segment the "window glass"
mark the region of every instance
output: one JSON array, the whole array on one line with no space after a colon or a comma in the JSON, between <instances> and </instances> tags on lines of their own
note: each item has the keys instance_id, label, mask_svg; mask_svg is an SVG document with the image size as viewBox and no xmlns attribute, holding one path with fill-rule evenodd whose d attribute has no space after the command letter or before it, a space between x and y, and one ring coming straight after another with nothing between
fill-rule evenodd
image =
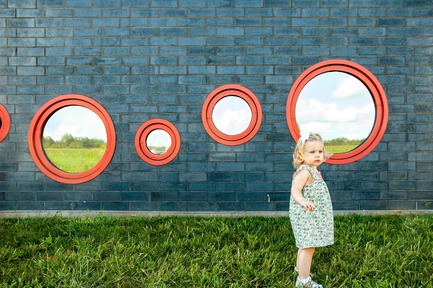
<instances>
[{"instance_id":1,"label":"window glass","mask_svg":"<svg viewBox=\"0 0 433 288\"><path fill-rule=\"evenodd\" d=\"M321 74L315 77L306 84L301 91L296 106L296 120L301 131L309 131L314 132L319 131L325 142L327 149L333 153L344 153L353 150L364 142L368 137L373 127L375 120L375 107L373 99L367 87L358 79L352 75L342 72L335 71Z\"/></svg>"},{"instance_id":2,"label":"window glass","mask_svg":"<svg viewBox=\"0 0 433 288\"><path fill-rule=\"evenodd\" d=\"M164 119L156 118L147 121L140 126L136 133L134 143L138 156L144 161L152 165L158 166L168 164L179 154L181 142L180 135L176 127L170 122Z\"/></svg>"},{"instance_id":3,"label":"window glass","mask_svg":"<svg viewBox=\"0 0 433 288\"><path fill-rule=\"evenodd\" d=\"M388 105L386 94L379 81L368 69L354 62L340 59L333 59L320 62L308 68L295 81L290 89L286 105L286 118L289 130L294 140L298 141L301 133L315 132L321 134L324 139L327 149L334 153L326 162L330 164L347 164L360 160L371 152L380 142L386 130L388 121Z\"/></svg>"},{"instance_id":4,"label":"window glass","mask_svg":"<svg viewBox=\"0 0 433 288\"><path fill-rule=\"evenodd\" d=\"M156 129L154 130L148 134L146 141L147 148L148 148L150 152L156 155L160 155L166 153L169 149L171 145L171 138L169 134L169 133L162 129Z\"/></svg>"},{"instance_id":5,"label":"window glass","mask_svg":"<svg viewBox=\"0 0 433 288\"><path fill-rule=\"evenodd\" d=\"M43 147L46 155L53 165L66 172L73 173L82 173L94 167L99 163L105 153L107 138L105 127L98 115L89 109L79 106L68 106L60 109L50 116L44 127L43 134Z\"/></svg>"},{"instance_id":6,"label":"window glass","mask_svg":"<svg viewBox=\"0 0 433 288\"><path fill-rule=\"evenodd\" d=\"M202 122L205 129L209 136L217 142L225 145L234 146L243 144L251 140L256 134L259 131L262 119L262 110L259 100L253 92L247 88L236 84L229 84L218 87L207 96L202 108Z\"/></svg>"},{"instance_id":7,"label":"window glass","mask_svg":"<svg viewBox=\"0 0 433 288\"><path fill-rule=\"evenodd\" d=\"M252 118L252 114L251 109L247 102L240 97L232 96L227 96L218 101L214 107L212 114L212 119L217 129L224 133L228 135L235 135L239 134L243 132L247 129L250 124Z\"/></svg>"},{"instance_id":8,"label":"window glass","mask_svg":"<svg viewBox=\"0 0 433 288\"><path fill-rule=\"evenodd\" d=\"M36 113L31 121L28 136L29 152L36 165L45 175L58 182L68 184L80 184L91 180L101 174L110 163L115 151L116 143L116 134L114 125L108 113L100 103L86 96L75 94L65 94L54 98L45 103Z\"/></svg>"}]
</instances>

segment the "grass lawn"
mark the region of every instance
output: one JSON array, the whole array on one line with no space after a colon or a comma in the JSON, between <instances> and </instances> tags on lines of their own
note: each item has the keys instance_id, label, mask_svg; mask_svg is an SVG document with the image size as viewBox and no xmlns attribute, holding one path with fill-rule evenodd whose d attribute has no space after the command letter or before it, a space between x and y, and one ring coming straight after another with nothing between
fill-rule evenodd
<instances>
[{"instance_id":1,"label":"grass lawn","mask_svg":"<svg viewBox=\"0 0 433 288\"><path fill-rule=\"evenodd\" d=\"M325 148L328 152L335 153L345 153L353 150L359 146L359 144L355 144L339 145L326 145L325 143Z\"/></svg>"},{"instance_id":2,"label":"grass lawn","mask_svg":"<svg viewBox=\"0 0 433 288\"><path fill-rule=\"evenodd\" d=\"M48 159L58 168L66 172L73 173L80 173L89 170L95 166L99 163L103 156L105 151L104 149L96 148L88 149L84 148L80 149L62 148L46 148L44 150Z\"/></svg>"},{"instance_id":3,"label":"grass lawn","mask_svg":"<svg viewBox=\"0 0 433 288\"><path fill-rule=\"evenodd\" d=\"M50 218L22 218L0 219L0 287L293 287L295 276L293 272L296 250L289 219L285 217L245 217L241 218L205 217L119 217L69 218L54 217ZM373 216L348 215L335 217L336 243L332 246L317 249L313 265L314 279L326 287L433 287L433 215Z\"/></svg>"}]
</instances>

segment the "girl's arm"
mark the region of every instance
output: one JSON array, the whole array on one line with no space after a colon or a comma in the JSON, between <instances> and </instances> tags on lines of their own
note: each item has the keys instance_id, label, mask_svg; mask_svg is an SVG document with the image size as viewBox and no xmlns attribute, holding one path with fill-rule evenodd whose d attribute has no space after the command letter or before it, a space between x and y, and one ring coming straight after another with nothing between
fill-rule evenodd
<instances>
[{"instance_id":1,"label":"girl's arm","mask_svg":"<svg viewBox=\"0 0 433 288\"><path fill-rule=\"evenodd\" d=\"M291 190L292 197L295 202L299 204L307 210L312 211L316 208L314 204L303 197L302 190L304 186L310 184L312 181L312 177L310 173L306 170L302 170L294 177Z\"/></svg>"}]
</instances>

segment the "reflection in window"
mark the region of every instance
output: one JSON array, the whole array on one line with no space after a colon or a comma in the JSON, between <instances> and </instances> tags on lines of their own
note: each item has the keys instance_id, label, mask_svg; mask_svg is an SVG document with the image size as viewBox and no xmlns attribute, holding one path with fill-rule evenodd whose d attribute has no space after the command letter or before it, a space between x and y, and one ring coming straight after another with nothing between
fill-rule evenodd
<instances>
[{"instance_id":1,"label":"reflection in window","mask_svg":"<svg viewBox=\"0 0 433 288\"><path fill-rule=\"evenodd\" d=\"M146 145L150 152L156 155L160 155L166 153L170 147L171 145L171 138L168 132L165 131L161 129L156 129L149 133L146 140Z\"/></svg>"},{"instance_id":2,"label":"reflection in window","mask_svg":"<svg viewBox=\"0 0 433 288\"><path fill-rule=\"evenodd\" d=\"M240 97L232 96L227 96L218 101L214 107L212 114L212 120L217 129L222 132L228 135L236 135L241 133L245 131L248 127L251 121L252 117L252 112L250 107L246 101Z\"/></svg>"},{"instance_id":3,"label":"reflection in window","mask_svg":"<svg viewBox=\"0 0 433 288\"><path fill-rule=\"evenodd\" d=\"M43 148L47 158L49 159L51 163L61 170L70 173L81 173L89 170L96 166L101 160L105 153L107 142L107 136L104 124L98 115L89 109L79 106L67 106L58 110L50 116L44 127L43 134Z\"/></svg>"},{"instance_id":4,"label":"reflection in window","mask_svg":"<svg viewBox=\"0 0 433 288\"><path fill-rule=\"evenodd\" d=\"M357 78L347 73L339 72L327 72L319 75L312 79L305 85L300 93L296 106L296 120L300 130L320 133L324 139L327 148L330 152L337 153L343 153L351 151L360 145L367 139L371 132L375 122L375 105L372 97L366 86Z\"/></svg>"}]
</instances>

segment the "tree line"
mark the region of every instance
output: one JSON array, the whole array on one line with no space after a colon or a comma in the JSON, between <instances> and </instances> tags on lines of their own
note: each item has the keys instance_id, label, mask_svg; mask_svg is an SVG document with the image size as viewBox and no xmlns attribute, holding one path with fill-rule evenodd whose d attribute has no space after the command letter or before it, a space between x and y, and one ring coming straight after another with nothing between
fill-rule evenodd
<instances>
[{"instance_id":1,"label":"tree line","mask_svg":"<svg viewBox=\"0 0 433 288\"><path fill-rule=\"evenodd\" d=\"M325 145L352 145L359 144L365 141L367 139L349 139L344 137L340 137L338 138L337 138L329 140L325 140Z\"/></svg>"},{"instance_id":2,"label":"tree line","mask_svg":"<svg viewBox=\"0 0 433 288\"><path fill-rule=\"evenodd\" d=\"M103 140L95 138L81 137L75 137L69 133L65 133L60 140L54 140L51 136L43 137L43 144L44 148L71 148L75 149L82 148L100 148L105 149L107 143Z\"/></svg>"}]
</instances>

